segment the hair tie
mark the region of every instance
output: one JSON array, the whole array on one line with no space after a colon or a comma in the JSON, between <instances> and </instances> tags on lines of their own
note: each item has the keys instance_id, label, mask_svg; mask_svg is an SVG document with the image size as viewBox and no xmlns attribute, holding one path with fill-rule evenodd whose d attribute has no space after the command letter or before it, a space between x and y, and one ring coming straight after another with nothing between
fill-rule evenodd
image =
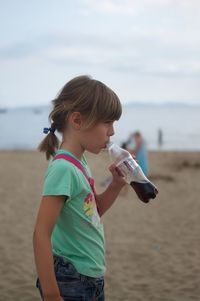
<instances>
[{"instance_id":1,"label":"hair tie","mask_svg":"<svg viewBox=\"0 0 200 301\"><path fill-rule=\"evenodd\" d=\"M54 133L56 129L54 128L50 128L52 127L48 128L43 128L43 133L48 134L48 132Z\"/></svg>"}]
</instances>

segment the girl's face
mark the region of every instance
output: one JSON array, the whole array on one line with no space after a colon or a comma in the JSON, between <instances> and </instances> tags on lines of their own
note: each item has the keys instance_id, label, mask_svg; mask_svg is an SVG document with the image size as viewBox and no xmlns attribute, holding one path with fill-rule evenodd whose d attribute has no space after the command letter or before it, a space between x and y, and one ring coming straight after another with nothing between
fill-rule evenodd
<instances>
[{"instance_id":1,"label":"girl's face","mask_svg":"<svg viewBox=\"0 0 200 301\"><path fill-rule=\"evenodd\" d=\"M88 151L97 154L103 149L106 148L106 144L110 141L110 137L114 135L114 127L113 125L114 121L108 121L106 122L100 122L91 128L87 129L82 129L80 132L80 141L83 148Z\"/></svg>"}]
</instances>

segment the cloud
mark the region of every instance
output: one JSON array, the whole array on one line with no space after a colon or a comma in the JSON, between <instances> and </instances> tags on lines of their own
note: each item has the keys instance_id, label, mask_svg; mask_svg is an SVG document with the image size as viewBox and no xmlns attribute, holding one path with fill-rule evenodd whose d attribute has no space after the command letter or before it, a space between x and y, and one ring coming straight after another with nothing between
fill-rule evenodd
<instances>
[{"instance_id":1,"label":"cloud","mask_svg":"<svg viewBox=\"0 0 200 301\"><path fill-rule=\"evenodd\" d=\"M136 15L144 11L148 11L149 8L159 9L163 9L167 7L177 7L180 9L190 9L195 10L199 8L200 8L200 4L198 0L100 0L102 1L96 0L84 0L83 2L89 11L90 10L112 14L117 14Z\"/></svg>"},{"instance_id":2,"label":"cloud","mask_svg":"<svg viewBox=\"0 0 200 301\"><path fill-rule=\"evenodd\" d=\"M50 64L69 65L75 68L79 66L86 67L94 66L96 69L105 70L113 72L118 71L129 74L131 73L142 76L173 77L199 77L200 51L200 36L198 32L199 21L195 25L189 22L187 18L187 9L193 10L199 3L194 0L187 1L171 0L126 0L122 1L106 0L99 1L95 0L85 0L81 2L82 4L82 9L86 7L91 11L93 10L117 14L116 20L112 19L113 25L120 21L121 31L115 30L108 30L101 21L101 30L94 31L89 27L81 29L73 26L69 29L65 30L55 31L44 34L21 38L18 42L11 42L0 46L0 60L3 61L32 59L39 62L42 61ZM143 20L140 24L140 19L131 17L127 24L125 19L122 14L139 14L143 10ZM147 8L153 8L156 7L155 11L155 15ZM181 18L178 19L177 12L181 12ZM170 7L170 10L165 12L166 7ZM118 18L118 14L121 14L121 19ZM183 9L177 11L177 7ZM168 14L170 11L172 15ZM161 15L158 14L162 11Z\"/></svg>"},{"instance_id":3,"label":"cloud","mask_svg":"<svg viewBox=\"0 0 200 301\"><path fill-rule=\"evenodd\" d=\"M83 53L89 52L93 52L99 48L104 48L111 49L117 46L119 43L112 39L108 36L102 35L98 35L91 33L85 33L77 32L76 34L72 33L60 33L46 34L37 36L24 40L12 43L12 42L5 45L0 45L0 59L16 59L29 57L33 55L37 55L44 54L45 51L51 55L56 55L56 48L58 51L57 55L61 55L62 59L64 55L68 56L72 50L74 55L79 54L81 55L81 49L83 49Z\"/></svg>"},{"instance_id":4,"label":"cloud","mask_svg":"<svg viewBox=\"0 0 200 301\"><path fill-rule=\"evenodd\" d=\"M116 71L122 73L131 73L132 75L141 76L147 76L163 78L199 78L200 76L200 65L199 61L193 61L189 62L181 61L180 62L174 61L160 61L152 60L154 61L146 62L132 62L127 64L125 61L125 63L121 63L112 66L113 71Z\"/></svg>"},{"instance_id":5,"label":"cloud","mask_svg":"<svg viewBox=\"0 0 200 301\"><path fill-rule=\"evenodd\" d=\"M200 42L196 43L195 39L190 37L190 42L188 45L188 39L183 36L180 40L176 40L176 37L173 32L163 29L159 29L153 32L149 29L140 29L135 26L130 31L119 38L115 33L111 38L109 34L77 33L76 35L68 33L51 34L36 36L32 39L11 44L0 48L0 59L4 61L7 60L24 60L28 58L38 59L38 61L45 61L51 64L57 64L65 66L78 67L78 66L87 67L96 66L97 69L122 72L124 73L148 76L173 77L199 77L200 69Z\"/></svg>"}]
</instances>

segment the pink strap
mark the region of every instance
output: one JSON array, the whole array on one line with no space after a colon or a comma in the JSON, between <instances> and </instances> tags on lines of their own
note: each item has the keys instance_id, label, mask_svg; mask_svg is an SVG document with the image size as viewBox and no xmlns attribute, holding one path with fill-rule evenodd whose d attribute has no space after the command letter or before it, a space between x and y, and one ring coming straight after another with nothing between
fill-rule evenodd
<instances>
[{"instance_id":1,"label":"pink strap","mask_svg":"<svg viewBox=\"0 0 200 301\"><path fill-rule=\"evenodd\" d=\"M79 170L81 170L84 175L88 181L91 187L94 194L96 200L96 194L94 186L94 180L92 178L88 177L88 176L85 171L81 164L76 160L70 156L69 156L65 154L59 154L54 157L53 161L59 159L64 159L75 165Z\"/></svg>"},{"instance_id":2,"label":"pink strap","mask_svg":"<svg viewBox=\"0 0 200 301\"><path fill-rule=\"evenodd\" d=\"M80 163L76 160L69 156L64 154L58 154L60 155L56 155L53 160L53 161L59 159L64 159L70 162L75 165L78 169L80 169L87 179L89 182L89 178L86 173L84 169Z\"/></svg>"}]
</instances>

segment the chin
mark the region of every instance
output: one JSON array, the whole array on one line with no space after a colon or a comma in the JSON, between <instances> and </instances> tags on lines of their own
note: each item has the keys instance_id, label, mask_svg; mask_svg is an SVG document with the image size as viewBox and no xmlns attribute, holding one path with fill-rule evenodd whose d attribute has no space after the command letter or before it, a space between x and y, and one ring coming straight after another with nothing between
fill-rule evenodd
<instances>
[{"instance_id":1,"label":"chin","mask_svg":"<svg viewBox=\"0 0 200 301\"><path fill-rule=\"evenodd\" d=\"M99 149L87 149L87 151L92 153L95 154L99 154L101 152L102 148L97 148Z\"/></svg>"},{"instance_id":2,"label":"chin","mask_svg":"<svg viewBox=\"0 0 200 301\"><path fill-rule=\"evenodd\" d=\"M101 148L100 150L96 150L91 153L95 154L99 154L101 152Z\"/></svg>"}]
</instances>

